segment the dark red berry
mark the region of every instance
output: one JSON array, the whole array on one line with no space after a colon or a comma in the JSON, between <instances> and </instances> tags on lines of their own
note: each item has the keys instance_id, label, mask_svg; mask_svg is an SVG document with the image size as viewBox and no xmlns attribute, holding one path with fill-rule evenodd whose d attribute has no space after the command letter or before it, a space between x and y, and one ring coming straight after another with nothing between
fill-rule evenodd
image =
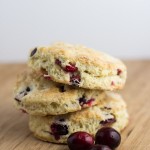
<instances>
[{"instance_id":1,"label":"dark red berry","mask_svg":"<svg viewBox=\"0 0 150 150\"><path fill-rule=\"evenodd\" d=\"M96 145L92 146L89 150L113 150L111 148L105 145Z\"/></svg>"},{"instance_id":2,"label":"dark red berry","mask_svg":"<svg viewBox=\"0 0 150 150\"><path fill-rule=\"evenodd\" d=\"M61 92L65 92L66 90L64 85L60 85L62 86L59 86L59 91Z\"/></svg>"},{"instance_id":3,"label":"dark red berry","mask_svg":"<svg viewBox=\"0 0 150 150\"><path fill-rule=\"evenodd\" d=\"M79 100L79 104L82 106L85 104L89 106L91 106L93 101L96 99L92 98L89 100L86 99L85 96L82 96Z\"/></svg>"},{"instance_id":4,"label":"dark red berry","mask_svg":"<svg viewBox=\"0 0 150 150\"><path fill-rule=\"evenodd\" d=\"M27 87L26 90L28 92L30 92L31 88L30 90L30 87Z\"/></svg>"},{"instance_id":5,"label":"dark red berry","mask_svg":"<svg viewBox=\"0 0 150 150\"><path fill-rule=\"evenodd\" d=\"M93 102L93 101L96 99L92 98L85 103L89 106L91 106Z\"/></svg>"},{"instance_id":6,"label":"dark red berry","mask_svg":"<svg viewBox=\"0 0 150 150\"><path fill-rule=\"evenodd\" d=\"M51 77L49 75L45 74L43 75L46 80L51 80Z\"/></svg>"},{"instance_id":7,"label":"dark red berry","mask_svg":"<svg viewBox=\"0 0 150 150\"><path fill-rule=\"evenodd\" d=\"M68 129L67 125L57 124L59 123L53 123L51 126L51 134L54 135L55 139L58 140L59 140L61 135L67 135L68 133Z\"/></svg>"},{"instance_id":8,"label":"dark red berry","mask_svg":"<svg viewBox=\"0 0 150 150\"><path fill-rule=\"evenodd\" d=\"M32 51L30 55L31 58L34 54L35 56L36 51L37 53L37 48L36 48L33 50Z\"/></svg>"},{"instance_id":9,"label":"dark red berry","mask_svg":"<svg viewBox=\"0 0 150 150\"><path fill-rule=\"evenodd\" d=\"M81 79L79 75L72 75L70 78L70 83L71 81L72 85L77 86L79 86Z\"/></svg>"},{"instance_id":10,"label":"dark red berry","mask_svg":"<svg viewBox=\"0 0 150 150\"><path fill-rule=\"evenodd\" d=\"M23 109L19 109L23 112L21 113L27 113L27 111Z\"/></svg>"},{"instance_id":11,"label":"dark red berry","mask_svg":"<svg viewBox=\"0 0 150 150\"><path fill-rule=\"evenodd\" d=\"M58 59L56 59L55 62L57 65L61 66L61 61Z\"/></svg>"},{"instance_id":12,"label":"dark red berry","mask_svg":"<svg viewBox=\"0 0 150 150\"><path fill-rule=\"evenodd\" d=\"M117 75L119 75L123 72L122 71L121 69L117 69Z\"/></svg>"},{"instance_id":13,"label":"dark red berry","mask_svg":"<svg viewBox=\"0 0 150 150\"><path fill-rule=\"evenodd\" d=\"M114 81L112 81L111 84L113 87L115 85Z\"/></svg>"},{"instance_id":14,"label":"dark red berry","mask_svg":"<svg viewBox=\"0 0 150 150\"><path fill-rule=\"evenodd\" d=\"M67 142L70 149L71 150L89 150L90 147L94 144L94 140L93 136L92 136L89 134L85 132L76 132L72 134L71 134L68 139Z\"/></svg>"},{"instance_id":15,"label":"dark red berry","mask_svg":"<svg viewBox=\"0 0 150 150\"><path fill-rule=\"evenodd\" d=\"M79 69L78 68L74 66L76 65L71 64L69 65L68 65L63 69L67 72L75 72Z\"/></svg>"},{"instance_id":16,"label":"dark red berry","mask_svg":"<svg viewBox=\"0 0 150 150\"><path fill-rule=\"evenodd\" d=\"M100 124L103 125L108 125L109 123L109 125L115 122L116 122L116 120L115 116L112 114L110 114L114 116L113 118L109 118L105 120L100 121Z\"/></svg>"},{"instance_id":17,"label":"dark red berry","mask_svg":"<svg viewBox=\"0 0 150 150\"><path fill-rule=\"evenodd\" d=\"M99 129L97 133L96 134L95 138L96 144L99 144L106 145L113 149L119 146L119 145L121 141L121 137L119 133L114 129L110 127L106 127Z\"/></svg>"}]
</instances>

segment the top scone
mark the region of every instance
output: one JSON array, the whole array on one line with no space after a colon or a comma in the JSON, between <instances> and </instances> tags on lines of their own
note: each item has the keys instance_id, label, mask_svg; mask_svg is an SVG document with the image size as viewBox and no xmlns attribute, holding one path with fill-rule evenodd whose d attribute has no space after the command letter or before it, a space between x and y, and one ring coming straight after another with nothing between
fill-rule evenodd
<instances>
[{"instance_id":1,"label":"top scone","mask_svg":"<svg viewBox=\"0 0 150 150\"><path fill-rule=\"evenodd\" d=\"M37 47L30 52L30 56L29 58L28 65L33 69L38 71L41 70L45 76L49 76L53 81L70 85L73 85L78 86L84 88L90 89L111 90L122 89L125 83L126 79L126 68L124 64L119 60L108 55L102 52L99 52L89 48L82 46L75 46L70 44L62 43L57 43L51 46L39 47Z\"/></svg>"}]
</instances>

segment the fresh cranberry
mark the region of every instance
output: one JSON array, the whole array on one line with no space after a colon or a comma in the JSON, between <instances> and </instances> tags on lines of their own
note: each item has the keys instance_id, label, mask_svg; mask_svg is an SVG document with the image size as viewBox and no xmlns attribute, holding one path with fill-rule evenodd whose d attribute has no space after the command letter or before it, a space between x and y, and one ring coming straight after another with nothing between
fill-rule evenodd
<instances>
[{"instance_id":1,"label":"fresh cranberry","mask_svg":"<svg viewBox=\"0 0 150 150\"><path fill-rule=\"evenodd\" d=\"M119 75L123 72L122 71L121 69L117 69L117 75Z\"/></svg>"},{"instance_id":2,"label":"fresh cranberry","mask_svg":"<svg viewBox=\"0 0 150 150\"><path fill-rule=\"evenodd\" d=\"M68 133L68 129L67 125L57 124L58 123L54 123L51 125L51 129L52 133L50 134L54 135L55 139L58 140L59 140L61 135L67 135Z\"/></svg>"},{"instance_id":3,"label":"fresh cranberry","mask_svg":"<svg viewBox=\"0 0 150 150\"><path fill-rule=\"evenodd\" d=\"M35 56L36 51L37 53L37 48L36 48L33 50L32 51L30 55L31 58L34 54Z\"/></svg>"},{"instance_id":4,"label":"fresh cranberry","mask_svg":"<svg viewBox=\"0 0 150 150\"><path fill-rule=\"evenodd\" d=\"M109 146L104 145L96 145L92 146L89 150L113 150L108 147Z\"/></svg>"},{"instance_id":5,"label":"fresh cranberry","mask_svg":"<svg viewBox=\"0 0 150 150\"><path fill-rule=\"evenodd\" d=\"M68 139L67 142L70 149L71 150L87 150L94 144L94 140L93 136L92 136L89 134L85 132L76 132L72 134L71 134Z\"/></svg>"},{"instance_id":6,"label":"fresh cranberry","mask_svg":"<svg viewBox=\"0 0 150 150\"><path fill-rule=\"evenodd\" d=\"M68 65L63 69L67 72L75 72L79 69L76 67L74 67L76 66L70 63L70 65Z\"/></svg>"},{"instance_id":7,"label":"fresh cranberry","mask_svg":"<svg viewBox=\"0 0 150 150\"><path fill-rule=\"evenodd\" d=\"M106 125L111 124L117 121L116 120L116 119L114 115L112 114L114 117L113 118L109 118L105 120L103 120L99 123L102 125Z\"/></svg>"},{"instance_id":8,"label":"fresh cranberry","mask_svg":"<svg viewBox=\"0 0 150 150\"><path fill-rule=\"evenodd\" d=\"M72 75L70 78L70 83L71 81L72 85L77 86L79 86L81 79L79 75Z\"/></svg>"},{"instance_id":9,"label":"fresh cranberry","mask_svg":"<svg viewBox=\"0 0 150 150\"><path fill-rule=\"evenodd\" d=\"M97 133L96 134L95 138L96 144L99 144L106 145L113 149L119 146L119 145L121 141L121 137L119 133L114 129L110 127L106 127L99 129Z\"/></svg>"}]
</instances>

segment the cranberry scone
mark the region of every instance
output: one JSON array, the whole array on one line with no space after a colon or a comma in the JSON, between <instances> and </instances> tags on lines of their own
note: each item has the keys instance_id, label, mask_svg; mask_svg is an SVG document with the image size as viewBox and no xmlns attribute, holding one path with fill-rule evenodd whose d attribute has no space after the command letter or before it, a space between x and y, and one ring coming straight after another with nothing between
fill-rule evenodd
<instances>
[{"instance_id":1,"label":"cranberry scone","mask_svg":"<svg viewBox=\"0 0 150 150\"><path fill-rule=\"evenodd\" d=\"M91 106L99 104L103 100L105 96L105 92L104 91L94 90L79 88L72 86L66 85L52 81L49 77L45 76L39 72L38 72L28 71L30 72L25 72L19 75L14 91L15 106L19 109L32 115L38 115L42 116L47 115L56 115L65 114L69 112L73 112L83 109L81 108L91 107Z\"/></svg>"},{"instance_id":2,"label":"cranberry scone","mask_svg":"<svg viewBox=\"0 0 150 150\"><path fill-rule=\"evenodd\" d=\"M125 83L126 79L126 73L127 75L126 66L120 60L106 54L102 52L96 51L90 48L88 48L84 46L74 45L63 43L57 43L50 46L38 47L34 48L30 53L28 64L32 69L36 70L40 70L45 75L49 76L53 81L65 84L72 85L84 88L90 89L109 90L122 89Z\"/></svg>"},{"instance_id":3,"label":"cranberry scone","mask_svg":"<svg viewBox=\"0 0 150 150\"><path fill-rule=\"evenodd\" d=\"M100 104L89 108L86 108L80 111L63 115L53 116L32 116L31 114L29 121L29 125L30 129L36 137L44 141L47 141L55 143L66 143L67 141L68 136L75 132L80 131L84 131L94 136L98 129L99 129L106 126L114 127L113 128L120 132L122 130L127 126L128 122L128 115L125 102L124 101L121 96L115 93L107 92L106 91L106 96L104 101Z\"/></svg>"}]
</instances>

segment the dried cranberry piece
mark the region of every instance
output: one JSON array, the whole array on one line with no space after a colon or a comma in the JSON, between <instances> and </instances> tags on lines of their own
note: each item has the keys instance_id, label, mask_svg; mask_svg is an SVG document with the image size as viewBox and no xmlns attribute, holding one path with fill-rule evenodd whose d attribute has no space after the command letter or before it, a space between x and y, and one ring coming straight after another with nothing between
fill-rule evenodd
<instances>
[{"instance_id":1,"label":"dried cranberry piece","mask_svg":"<svg viewBox=\"0 0 150 150\"><path fill-rule=\"evenodd\" d=\"M46 80L51 80L51 77L48 75L45 74L43 75Z\"/></svg>"},{"instance_id":2,"label":"dried cranberry piece","mask_svg":"<svg viewBox=\"0 0 150 150\"><path fill-rule=\"evenodd\" d=\"M114 81L112 81L111 84L113 87L115 85Z\"/></svg>"},{"instance_id":3,"label":"dried cranberry piece","mask_svg":"<svg viewBox=\"0 0 150 150\"><path fill-rule=\"evenodd\" d=\"M21 113L27 113L27 111L23 109L19 109L23 112Z\"/></svg>"},{"instance_id":4,"label":"dried cranberry piece","mask_svg":"<svg viewBox=\"0 0 150 150\"><path fill-rule=\"evenodd\" d=\"M119 133L114 129L110 127L106 127L99 129L97 133L96 134L95 138L96 144L99 144L106 145L113 149L119 146L119 145L121 141L121 137Z\"/></svg>"},{"instance_id":5,"label":"dried cranberry piece","mask_svg":"<svg viewBox=\"0 0 150 150\"><path fill-rule=\"evenodd\" d=\"M36 51L37 53L37 48L36 48L33 50L32 51L30 55L31 58L34 54L35 56Z\"/></svg>"},{"instance_id":6,"label":"dried cranberry piece","mask_svg":"<svg viewBox=\"0 0 150 150\"><path fill-rule=\"evenodd\" d=\"M70 132L68 132L68 128L67 125L57 124L59 123L54 123L51 125L51 129L52 133L50 134L54 135L55 139L58 140L59 140L61 135L66 135Z\"/></svg>"},{"instance_id":7,"label":"dried cranberry piece","mask_svg":"<svg viewBox=\"0 0 150 150\"><path fill-rule=\"evenodd\" d=\"M88 104L86 105L91 106L93 101L96 99L92 98L89 100L86 99L84 95L80 98L79 99L79 103L82 107L84 104Z\"/></svg>"},{"instance_id":8,"label":"dried cranberry piece","mask_svg":"<svg viewBox=\"0 0 150 150\"><path fill-rule=\"evenodd\" d=\"M109 118L105 120L100 121L101 126L102 125L106 125L111 124L115 122L116 122L116 120L115 116L112 114L110 114L114 116L113 118Z\"/></svg>"},{"instance_id":9,"label":"dried cranberry piece","mask_svg":"<svg viewBox=\"0 0 150 150\"><path fill-rule=\"evenodd\" d=\"M103 125L111 124L117 121L116 120L115 118L108 118L110 119L103 120L99 123Z\"/></svg>"},{"instance_id":10,"label":"dried cranberry piece","mask_svg":"<svg viewBox=\"0 0 150 150\"><path fill-rule=\"evenodd\" d=\"M65 92L66 90L64 85L60 85L62 86L59 86L59 91L61 92Z\"/></svg>"},{"instance_id":11,"label":"dried cranberry piece","mask_svg":"<svg viewBox=\"0 0 150 150\"><path fill-rule=\"evenodd\" d=\"M87 100L86 100L85 96L81 96L83 97L79 98L79 104L82 106L85 104Z\"/></svg>"},{"instance_id":12,"label":"dried cranberry piece","mask_svg":"<svg viewBox=\"0 0 150 150\"><path fill-rule=\"evenodd\" d=\"M55 62L57 65L61 66L61 61L58 59L56 59Z\"/></svg>"},{"instance_id":13,"label":"dried cranberry piece","mask_svg":"<svg viewBox=\"0 0 150 150\"><path fill-rule=\"evenodd\" d=\"M93 99L88 100L86 103L88 106L91 106L93 102L95 99L91 98Z\"/></svg>"},{"instance_id":14,"label":"dried cranberry piece","mask_svg":"<svg viewBox=\"0 0 150 150\"><path fill-rule=\"evenodd\" d=\"M121 69L117 69L117 75L119 75L123 72L122 71Z\"/></svg>"},{"instance_id":15,"label":"dried cranberry piece","mask_svg":"<svg viewBox=\"0 0 150 150\"><path fill-rule=\"evenodd\" d=\"M70 83L71 81L72 85L77 86L79 86L81 79L79 75L72 75L70 78Z\"/></svg>"},{"instance_id":16,"label":"dried cranberry piece","mask_svg":"<svg viewBox=\"0 0 150 150\"><path fill-rule=\"evenodd\" d=\"M63 69L67 72L74 72L78 71L78 68L74 65L70 63L70 65L68 65Z\"/></svg>"},{"instance_id":17,"label":"dried cranberry piece","mask_svg":"<svg viewBox=\"0 0 150 150\"><path fill-rule=\"evenodd\" d=\"M30 87L27 87L26 90L28 92L30 92L31 88L30 90Z\"/></svg>"}]
</instances>

